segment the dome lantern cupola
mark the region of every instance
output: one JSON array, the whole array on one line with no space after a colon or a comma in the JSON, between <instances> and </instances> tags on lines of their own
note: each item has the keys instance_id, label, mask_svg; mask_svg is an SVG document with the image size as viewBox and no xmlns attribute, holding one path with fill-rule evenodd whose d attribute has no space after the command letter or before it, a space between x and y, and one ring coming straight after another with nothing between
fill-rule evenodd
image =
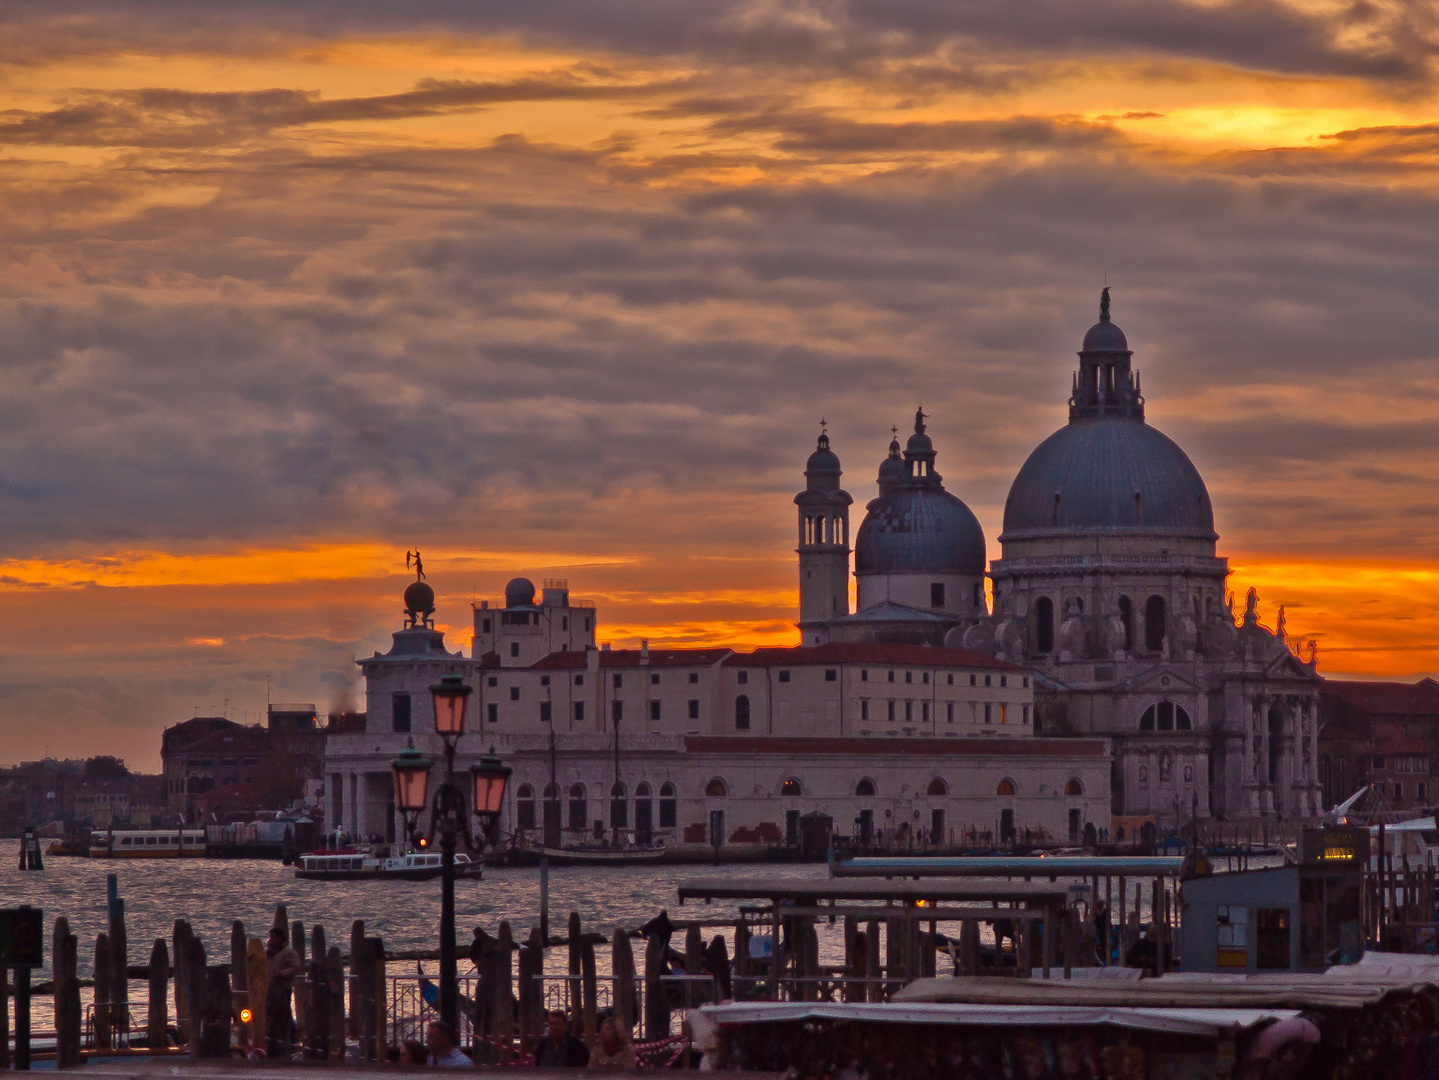
<instances>
[{"instance_id":1,"label":"dome lantern cupola","mask_svg":"<svg viewBox=\"0 0 1439 1080\"><path fill-rule=\"evenodd\" d=\"M1080 368L1074 378L1070 406L1070 422L1095 417L1119 417L1144 420L1144 404L1137 376L1131 369L1132 351L1128 349L1126 337L1121 329L1111 321L1109 287L1105 286L1101 294L1100 321L1087 330L1080 353Z\"/></svg>"},{"instance_id":2,"label":"dome lantern cupola","mask_svg":"<svg viewBox=\"0 0 1439 1080\"><path fill-rule=\"evenodd\" d=\"M908 483L918 487L935 488L942 488L942 478L934 469L936 455L932 439L926 434L925 415L920 407L916 412L914 433L909 438L903 455L908 467Z\"/></svg>"},{"instance_id":3,"label":"dome lantern cupola","mask_svg":"<svg viewBox=\"0 0 1439 1080\"><path fill-rule=\"evenodd\" d=\"M901 455L901 449L897 436L898 428L892 429L893 437L888 449L888 456L881 462L877 479L880 497L890 494L904 485L907 478L907 466Z\"/></svg>"}]
</instances>

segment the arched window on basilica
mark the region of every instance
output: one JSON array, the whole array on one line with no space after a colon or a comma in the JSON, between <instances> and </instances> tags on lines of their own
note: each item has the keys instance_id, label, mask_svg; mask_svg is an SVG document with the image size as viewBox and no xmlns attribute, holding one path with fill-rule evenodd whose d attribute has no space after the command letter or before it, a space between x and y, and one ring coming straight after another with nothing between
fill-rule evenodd
<instances>
[{"instance_id":1,"label":"arched window on basilica","mask_svg":"<svg viewBox=\"0 0 1439 1080\"><path fill-rule=\"evenodd\" d=\"M1142 714L1139 727L1141 731L1192 731L1192 721L1190 715L1181 705L1168 701L1163 701L1148 707Z\"/></svg>"},{"instance_id":2,"label":"arched window on basilica","mask_svg":"<svg viewBox=\"0 0 1439 1080\"><path fill-rule=\"evenodd\" d=\"M944 796L948 794L948 786L945 780L940 777L933 777L930 782L927 789L927 795L933 797L940 796Z\"/></svg>"},{"instance_id":3,"label":"arched window on basilica","mask_svg":"<svg viewBox=\"0 0 1439 1080\"><path fill-rule=\"evenodd\" d=\"M1150 596L1145 605L1145 649L1150 652L1158 652L1162 650L1167 631L1166 622L1166 605L1162 596Z\"/></svg>"},{"instance_id":4,"label":"arched window on basilica","mask_svg":"<svg viewBox=\"0 0 1439 1080\"><path fill-rule=\"evenodd\" d=\"M876 793L876 786L874 781L869 778L862 778L857 784L855 790L855 795L859 797L873 797Z\"/></svg>"},{"instance_id":5,"label":"arched window on basilica","mask_svg":"<svg viewBox=\"0 0 1439 1080\"><path fill-rule=\"evenodd\" d=\"M796 797L802 795L802 783L797 779L792 777L784 780L781 786L781 796L788 797Z\"/></svg>"},{"instance_id":6,"label":"arched window on basilica","mask_svg":"<svg viewBox=\"0 0 1439 1080\"><path fill-rule=\"evenodd\" d=\"M1013 780L1009 778L1003 778L997 786L996 793L997 796L1014 796L1016 793L1016 786Z\"/></svg>"},{"instance_id":7,"label":"arched window on basilica","mask_svg":"<svg viewBox=\"0 0 1439 1080\"><path fill-rule=\"evenodd\" d=\"M1047 654L1053 651L1054 645L1054 603L1049 597L1040 597L1036 603L1035 610L1036 623L1035 640L1036 651L1041 654Z\"/></svg>"},{"instance_id":8,"label":"arched window on basilica","mask_svg":"<svg viewBox=\"0 0 1439 1080\"><path fill-rule=\"evenodd\" d=\"M725 797L728 793L727 783L721 778L716 777L710 780L707 785L705 791L705 797Z\"/></svg>"},{"instance_id":9,"label":"arched window on basilica","mask_svg":"<svg viewBox=\"0 0 1439 1080\"><path fill-rule=\"evenodd\" d=\"M1071 778L1067 783L1064 790L1065 796L1079 796L1083 795L1083 786L1081 782L1078 778Z\"/></svg>"}]
</instances>

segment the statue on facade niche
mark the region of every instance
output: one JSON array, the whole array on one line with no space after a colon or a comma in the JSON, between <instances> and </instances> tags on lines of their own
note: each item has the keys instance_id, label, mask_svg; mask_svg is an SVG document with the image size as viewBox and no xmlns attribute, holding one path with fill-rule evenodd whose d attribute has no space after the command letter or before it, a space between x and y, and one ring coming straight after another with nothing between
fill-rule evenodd
<instances>
[{"instance_id":1,"label":"statue on facade niche","mask_svg":"<svg viewBox=\"0 0 1439 1080\"><path fill-rule=\"evenodd\" d=\"M1284 605L1281 604L1278 610L1276 630L1275 635L1277 640L1287 646L1286 621L1286 615Z\"/></svg>"},{"instance_id":2,"label":"statue on facade niche","mask_svg":"<svg viewBox=\"0 0 1439 1080\"><path fill-rule=\"evenodd\" d=\"M1113 660L1124 660L1126 656L1125 651L1127 634L1121 614L1117 607L1112 609L1105 621L1107 653Z\"/></svg>"},{"instance_id":3,"label":"statue on facade niche","mask_svg":"<svg viewBox=\"0 0 1439 1080\"><path fill-rule=\"evenodd\" d=\"M1085 633L1082 615L1082 604L1078 597L1070 597L1065 603L1065 619L1060 625L1057 643L1060 662L1071 661L1084 655Z\"/></svg>"},{"instance_id":4,"label":"statue on facade niche","mask_svg":"<svg viewBox=\"0 0 1439 1080\"><path fill-rule=\"evenodd\" d=\"M1178 627L1180 648L1186 660L1193 660L1196 652L1200 649L1201 643L1198 628L1193 618L1187 614L1183 614L1178 621Z\"/></svg>"},{"instance_id":5,"label":"statue on facade niche","mask_svg":"<svg viewBox=\"0 0 1439 1080\"><path fill-rule=\"evenodd\" d=\"M1161 754L1159 761L1159 778L1161 782L1168 782L1172 780L1173 764L1173 759L1170 752L1166 751Z\"/></svg>"},{"instance_id":6,"label":"statue on facade niche","mask_svg":"<svg viewBox=\"0 0 1439 1080\"><path fill-rule=\"evenodd\" d=\"M1310 667L1317 667L1318 642L1314 639L1310 639L1307 644L1307 649L1308 655L1307 662Z\"/></svg>"}]
</instances>

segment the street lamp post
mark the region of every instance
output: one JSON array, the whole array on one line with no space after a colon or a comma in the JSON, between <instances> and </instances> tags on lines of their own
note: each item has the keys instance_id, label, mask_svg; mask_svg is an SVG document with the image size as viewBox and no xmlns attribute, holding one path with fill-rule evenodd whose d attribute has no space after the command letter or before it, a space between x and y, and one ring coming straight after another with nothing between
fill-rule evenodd
<instances>
[{"instance_id":1,"label":"street lamp post","mask_svg":"<svg viewBox=\"0 0 1439 1080\"><path fill-rule=\"evenodd\" d=\"M442 896L440 933L439 1016L458 1033L458 988L454 900L454 855L460 835L472 843L464 794L455 781L454 761L458 738L463 734L467 703L471 690L460 675L451 674L430 687L435 709L436 731L444 741L446 760L445 778L436 791L431 808L430 832L440 834ZM411 743L392 764L397 806L405 813L410 832L418 815L426 807L430 760L419 753ZM481 820L485 838L491 840L500 813L510 770L491 751L473 770L474 810Z\"/></svg>"}]
</instances>

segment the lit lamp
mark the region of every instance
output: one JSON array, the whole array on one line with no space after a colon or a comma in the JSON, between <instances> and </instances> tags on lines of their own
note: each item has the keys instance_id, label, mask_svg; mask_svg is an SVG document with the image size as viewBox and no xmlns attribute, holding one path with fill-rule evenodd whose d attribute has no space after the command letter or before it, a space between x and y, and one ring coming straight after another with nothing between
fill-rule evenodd
<instances>
[{"instance_id":1,"label":"lit lamp","mask_svg":"<svg viewBox=\"0 0 1439 1080\"><path fill-rule=\"evenodd\" d=\"M487 836L492 837L502 810L507 784L512 770L497 757L493 748L471 769L474 795L473 810Z\"/></svg>"},{"instance_id":2,"label":"lit lamp","mask_svg":"<svg viewBox=\"0 0 1439 1080\"><path fill-rule=\"evenodd\" d=\"M426 808L428 797L428 779L432 762L416 748L412 737L399 755L391 764L394 781L394 795L397 808L412 821Z\"/></svg>"},{"instance_id":3,"label":"lit lamp","mask_svg":"<svg viewBox=\"0 0 1439 1080\"><path fill-rule=\"evenodd\" d=\"M463 733L468 700L472 690L459 674L447 674L430 688L434 704L437 731L445 740L447 747L452 747L455 741Z\"/></svg>"}]
</instances>

